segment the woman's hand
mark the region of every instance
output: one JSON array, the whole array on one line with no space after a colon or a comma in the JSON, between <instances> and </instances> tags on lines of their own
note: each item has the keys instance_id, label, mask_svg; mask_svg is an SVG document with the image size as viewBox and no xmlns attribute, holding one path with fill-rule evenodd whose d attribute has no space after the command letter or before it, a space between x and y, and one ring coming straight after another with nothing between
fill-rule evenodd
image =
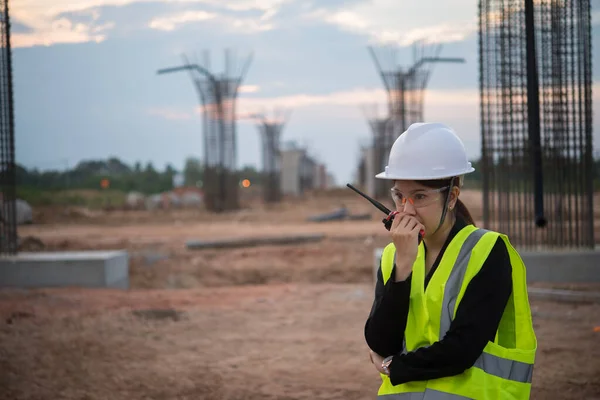
<instances>
[{"instance_id":1,"label":"woman's hand","mask_svg":"<svg viewBox=\"0 0 600 400\"><path fill-rule=\"evenodd\" d=\"M414 216L402 213L398 213L394 218L390 232L396 250L395 255L396 260L395 281L404 281L411 273L413 264L416 259L418 250L418 238L419 232L425 228Z\"/></svg>"},{"instance_id":2,"label":"woman's hand","mask_svg":"<svg viewBox=\"0 0 600 400\"><path fill-rule=\"evenodd\" d=\"M370 352L370 356L371 360L375 366L375 367L379 373L387 375L387 373L381 368L384 357L383 357L371 350L369 350Z\"/></svg>"}]
</instances>

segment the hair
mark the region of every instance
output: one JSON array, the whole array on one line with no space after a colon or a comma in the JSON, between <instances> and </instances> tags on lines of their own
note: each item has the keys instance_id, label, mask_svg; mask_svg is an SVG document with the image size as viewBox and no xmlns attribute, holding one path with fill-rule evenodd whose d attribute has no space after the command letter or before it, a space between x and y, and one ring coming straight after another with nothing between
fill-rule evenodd
<instances>
[{"instance_id":1,"label":"hair","mask_svg":"<svg viewBox=\"0 0 600 400\"><path fill-rule=\"evenodd\" d=\"M418 182L423 185L430 188L439 188L452 185L451 184L454 179L454 186L458 186L460 188L462 185L462 177L452 177L452 178L432 180L419 180ZM466 205L458 198L455 207L455 211L457 218L461 218L468 224L476 225ZM451 188L449 188L448 191L449 192Z\"/></svg>"}]
</instances>

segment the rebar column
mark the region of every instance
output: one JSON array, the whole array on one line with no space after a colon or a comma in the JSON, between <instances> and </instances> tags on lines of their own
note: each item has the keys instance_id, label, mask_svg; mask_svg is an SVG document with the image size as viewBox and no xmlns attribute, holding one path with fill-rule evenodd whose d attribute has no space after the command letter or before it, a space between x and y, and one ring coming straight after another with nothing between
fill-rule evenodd
<instances>
[{"instance_id":1,"label":"rebar column","mask_svg":"<svg viewBox=\"0 0 600 400\"><path fill-rule=\"evenodd\" d=\"M207 121L205 134L208 138L207 142L208 146L204 149L205 168L204 177L204 196L207 208L212 211L220 212L239 208L238 195L238 182L235 146L235 127L236 123L234 106L237 89L233 80L226 77L219 77L212 80L204 79L200 85L200 89L206 102L204 117Z\"/></svg>"},{"instance_id":2,"label":"rebar column","mask_svg":"<svg viewBox=\"0 0 600 400\"><path fill-rule=\"evenodd\" d=\"M204 137L204 161L203 184L205 206L208 210L218 212L239 209L238 186L236 124L236 103L239 88L253 57L249 56L238 72L233 71L235 60L230 56L230 52L225 50L225 72L220 75L213 74L210 70L210 59L208 53L204 52L204 66L197 63L191 64L184 55L185 66L176 67L159 70L159 74L174 72L185 70L189 71L200 99L202 106Z\"/></svg>"},{"instance_id":3,"label":"rebar column","mask_svg":"<svg viewBox=\"0 0 600 400\"><path fill-rule=\"evenodd\" d=\"M0 211L0 255L12 255L17 253L18 243L16 224L16 181L14 127L14 112L11 45L10 40L10 24L8 0L0 0L0 41L1 45L0 54L0 202L1 206Z\"/></svg>"},{"instance_id":4,"label":"rebar column","mask_svg":"<svg viewBox=\"0 0 600 400\"><path fill-rule=\"evenodd\" d=\"M280 110L276 112L274 118L270 119L263 115L258 116L258 122L257 126L261 135L262 147L263 181L263 185L264 201L268 203L280 202L281 198L280 178L281 170L280 147L280 140L282 131L289 117L289 113L286 113Z\"/></svg>"},{"instance_id":5,"label":"rebar column","mask_svg":"<svg viewBox=\"0 0 600 400\"><path fill-rule=\"evenodd\" d=\"M518 247L532 248L594 247L593 189L591 67L591 28L589 0L479 0L480 92L484 227L507 233Z\"/></svg>"},{"instance_id":6,"label":"rebar column","mask_svg":"<svg viewBox=\"0 0 600 400\"><path fill-rule=\"evenodd\" d=\"M400 135L412 124L418 122L423 122L423 105L424 95L432 70L432 64L441 62L464 63L464 58L445 58L439 57L442 45L426 46L421 42L413 44L413 52L414 62L409 68L402 68L396 64L396 49L388 47L380 50L379 57L373 47L368 48L386 89L388 96L389 117L391 122L387 126L386 134L383 141L386 151L384 155L386 164L389 156L389 151L396 138ZM385 65L382 60L393 60ZM391 54L381 54L382 51Z\"/></svg>"}]
</instances>

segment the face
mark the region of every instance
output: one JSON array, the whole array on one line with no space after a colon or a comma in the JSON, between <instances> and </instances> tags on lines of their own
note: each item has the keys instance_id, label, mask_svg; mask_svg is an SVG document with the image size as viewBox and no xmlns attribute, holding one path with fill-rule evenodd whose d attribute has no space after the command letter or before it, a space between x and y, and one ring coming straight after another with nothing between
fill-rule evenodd
<instances>
[{"instance_id":1,"label":"face","mask_svg":"<svg viewBox=\"0 0 600 400\"><path fill-rule=\"evenodd\" d=\"M426 232L433 232L437 229L442 213L446 196L447 190L442 190L428 187L416 181L408 181L400 180L395 182L392 191L393 198L397 211L415 216L417 220L425 226ZM454 187L450 196L449 208L453 210L458 194L458 188Z\"/></svg>"}]
</instances>

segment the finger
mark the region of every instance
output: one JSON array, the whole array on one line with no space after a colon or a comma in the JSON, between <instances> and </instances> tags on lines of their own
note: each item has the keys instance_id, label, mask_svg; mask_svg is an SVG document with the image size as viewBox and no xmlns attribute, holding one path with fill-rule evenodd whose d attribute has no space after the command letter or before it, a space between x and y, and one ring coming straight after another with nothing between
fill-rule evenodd
<instances>
[{"instance_id":1,"label":"finger","mask_svg":"<svg viewBox=\"0 0 600 400\"><path fill-rule=\"evenodd\" d=\"M403 217L402 226L403 228L407 229L411 223L411 221L412 217L408 215L404 215Z\"/></svg>"},{"instance_id":2,"label":"finger","mask_svg":"<svg viewBox=\"0 0 600 400\"><path fill-rule=\"evenodd\" d=\"M413 230L416 226L420 226L424 231L424 226L415 216L411 215L405 215L410 218L410 222L407 227L409 231Z\"/></svg>"},{"instance_id":3,"label":"finger","mask_svg":"<svg viewBox=\"0 0 600 400\"><path fill-rule=\"evenodd\" d=\"M421 231L424 231L424 229L421 224L417 224L411 231L411 234L415 234L413 235L418 236Z\"/></svg>"},{"instance_id":4,"label":"finger","mask_svg":"<svg viewBox=\"0 0 600 400\"><path fill-rule=\"evenodd\" d=\"M411 230L413 229L415 225L419 223L417 219L413 216L411 215L407 215L405 226L406 229L410 231Z\"/></svg>"},{"instance_id":5,"label":"finger","mask_svg":"<svg viewBox=\"0 0 600 400\"><path fill-rule=\"evenodd\" d=\"M409 229L412 230L417 226L420 225L420 224L416 218L412 218L408 226Z\"/></svg>"},{"instance_id":6,"label":"finger","mask_svg":"<svg viewBox=\"0 0 600 400\"><path fill-rule=\"evenodd\" d=\"M414 217L411 215L407 214L403 214L402 216L401 227L405 229L406 230L410 230L409 226L410 226L412 220L414 220Z\"/></svg>"},{"instance_id":7,"label":"finger","mask_svg":"<svg viewBox=\"0 0 600 400\"><path fill-rule=\"evenodd\" d=\"M393 216L393 220L392 224L391 229L398 227L401 221L401 216L400 214L396 214Z\"/></svg>"}]
</instances>

